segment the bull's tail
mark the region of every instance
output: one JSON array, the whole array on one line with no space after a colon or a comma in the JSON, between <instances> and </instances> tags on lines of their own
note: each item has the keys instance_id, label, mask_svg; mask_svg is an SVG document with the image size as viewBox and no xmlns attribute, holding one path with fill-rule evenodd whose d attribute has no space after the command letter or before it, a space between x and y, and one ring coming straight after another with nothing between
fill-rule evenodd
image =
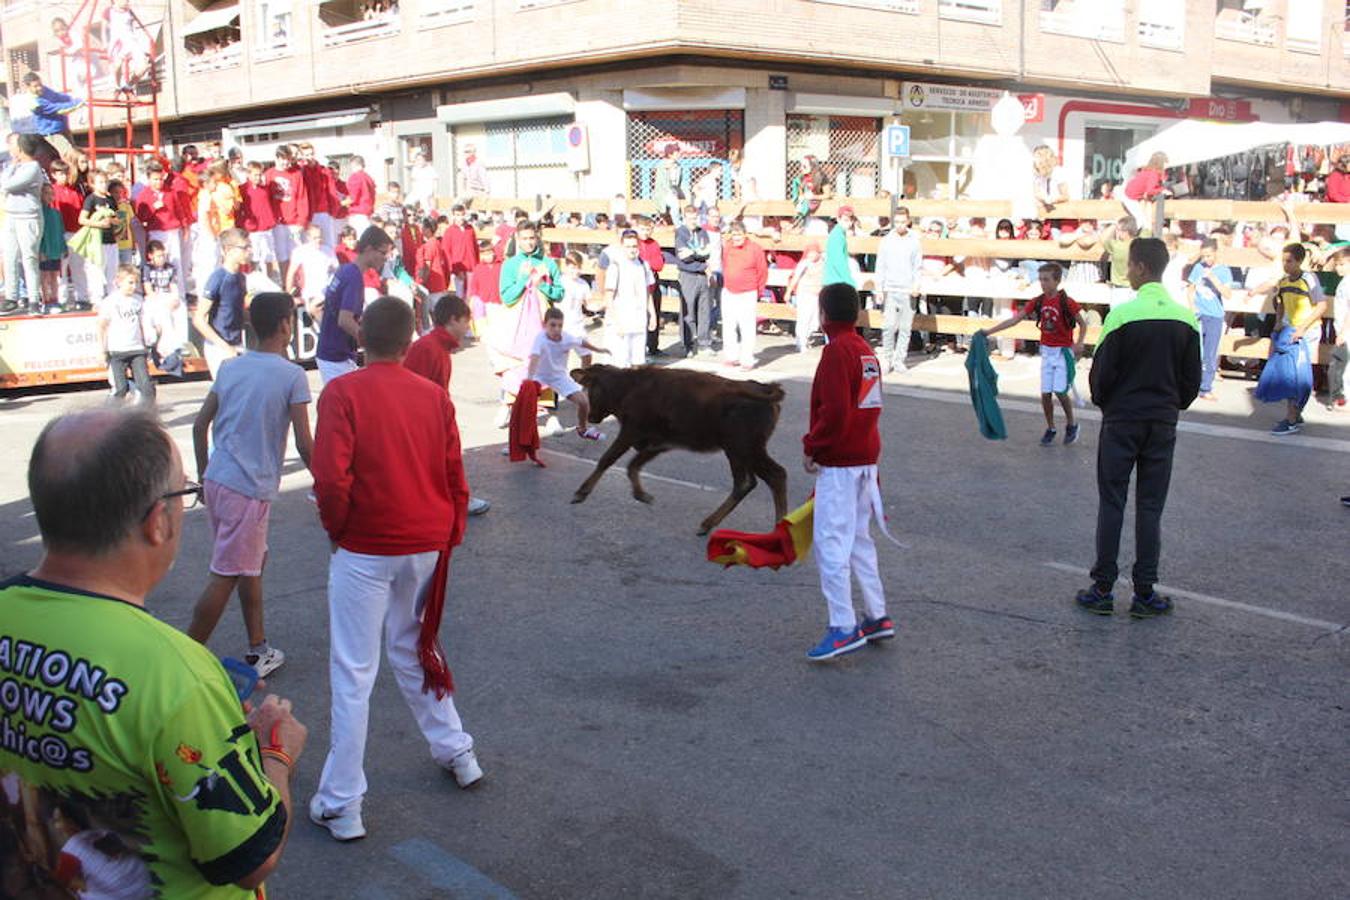
<instances>
[{"instance_id":1,"label":"bull's tail","mask_svg":"<svg viewBox=\"0 0 1350 900\"><path fill-rule=\"evenodd\" d=\"M755 399L767 402L775 406L779 406L785 397L785 392L781 386L775 383L766 383L755 381L745 381L739 383L744 389L746 395Z\"/></svg>"}]
</instances>

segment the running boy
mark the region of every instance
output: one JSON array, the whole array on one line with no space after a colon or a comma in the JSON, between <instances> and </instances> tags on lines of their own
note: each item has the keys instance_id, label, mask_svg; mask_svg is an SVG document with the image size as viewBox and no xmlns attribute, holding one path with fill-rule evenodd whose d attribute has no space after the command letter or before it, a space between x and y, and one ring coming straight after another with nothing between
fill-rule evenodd
<instances>
[{"instance_id":1,"label":"running boy","mask_svg":"<svg viewBox=\"0 0 1350 900\"><path fill-rule=\"evenodd\" d=\"M534 380L558 393L576 406L578 418L576 429L578 435L589 440L601 440L605 435L587 423L590 409L586 392L569 376L568 360L570 351L583 349L595 352L605 352L603 348L593 345L579 336L565 333L563 329L564 316L561 310L551 306L544 314L543 329L536 338L529 357L527 380Z\"/></svg>"},{"instance_id":2,"label":"running boy","mask_svg":"<svg viewBox=\"0 0 1350 900\"><path fill-rule=\"evenodd\" d=\"M865 644L894 637L894 625L887 613L874 542L870 535L871 519L880 509L877 464L880 452L878 422L882 407L881 367L870 346L855 330L861 304L857 290L849 284L839 283L824 286L818 296L827 340L815 372L810 399L810 429L803 439L805 472L817 476L813 528L813 551L830 617L825 637L807 652L807 659L820 663L857 650ZM868 617L858 624L851 596L851 575L857 575Z\"/></svg>"},{"instance_id":3,"label":"running boy","mask_svg":"<svg viewBox=\"0 0 1350 900\"><path fill-rule=\"evenodd\" d=\"M289 429L293 432L297 453L308 468L313 447L308 408L311 398L304 369L286 359L294 326L294 302L288 294L267 291L253 298L248 315L259 346L222 367L194 421L193 438L197 467L214 537L207 585L198 599L187 635L204 644L210 638L233 592L239 595L250 646L244 658L262 678L285 662L284 652L268 645L263 622L262 572L267 558L267 533L271 502L278 494ZM208 434L213 428L214 450L208 456Z\"/></svg>"},{"instance_id":4,"label":"running boy","mask_svg":"<svg viewBox=\"0 0 1350 900\"><path fill-rule=\"evenodd\" d=\"M1080 306L1060 288L1062 269L1058 263L1050 262L1040 265L1038 272L1042 293L1039 297L1025 304L1019 312L984 332L986 339L1025 320L1035 321L1040 327L1041 385L1041 403L1047 426L1040 442L1043 447L1053 444L1056 436L1053 398L1057 395L1066 417L1065 446L1075 443L1079 436L1079 427L1075 419L1069 391L1073 381L1070 373L1083 349L1087 325ZM1073 326L1078 325L1078 337L1074 339Z\"/></svg>"}]
</instances>

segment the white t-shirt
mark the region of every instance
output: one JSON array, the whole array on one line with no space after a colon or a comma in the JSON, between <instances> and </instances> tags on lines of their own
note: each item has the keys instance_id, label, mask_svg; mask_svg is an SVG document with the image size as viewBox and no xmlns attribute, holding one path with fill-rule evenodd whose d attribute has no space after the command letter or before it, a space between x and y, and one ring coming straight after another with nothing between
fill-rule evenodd
<instances>
[{"instance_id":1,"label":"white t-shirt","mask_svg":"<svg viewBox=\"0 0 1350 900\"><path fill-rule=\"evenodd\" d=\"M564 279L564 295L559 305L564 314L564 332L580 335L584 329L584 305L589 299L591 295L591 288L587 280L579 277Z\"/></svg>"},{"instance_id":2,"label":"white t-shirt","mask_svg":"<svg viewBox=\"0 0 1350 900\"><path fill-rule=\"evenodd\" d=\"M309 244L303 244L292 251L290 265L298 272L302 297L306 299L322 299L333 274L339 266L336 256L326 251L322 247Z\"/></svg>"},{"instance_id":3,"label":"white t-shirt","mask_svg":"<svg viewBox=\"0 0 1350 900\"><path fill-rule=\"evenodd\" d=\"M106 297L98 304L97 313L99 319L107 322L107 350L111 353L144 352L147 347L142 319L143 311L143 300L138 294L127 296L119 292L113 292Z\"/></svg>"},{"instance_id":4,"label":"white t-shirt","mask_svg":"<svg viewBox=\"0 0 1350 900\"><path fill-rule=\"evenodd\" d=\"M549 338L546 332L541 332L536 336L530 355L539 357L535 372L535 379L546 386L570 381L568 366L569 355L572 350L580 350L583 338L563 332L559 340L554 341Z\"/></svg>"},{"instance_id":5,"label":"white t-shirt","mask_svg":"<svg viewBox=\"0 0 1350 900\"><path fill-rule=\"evenodd\" d=\"M643 260L631 260L625 255L611 260L607 273L606 290L614 290L614 297L606 317L609 326L616 334L631 334L644 333L647 329L648 305L651 287L655 282L652 272Z\"/></svg>"}]
</instances>

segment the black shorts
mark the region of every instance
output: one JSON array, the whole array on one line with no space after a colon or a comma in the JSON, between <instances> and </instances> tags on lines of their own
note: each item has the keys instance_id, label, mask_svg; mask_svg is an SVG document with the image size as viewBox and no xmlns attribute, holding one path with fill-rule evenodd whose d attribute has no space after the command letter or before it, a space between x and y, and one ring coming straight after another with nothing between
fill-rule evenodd
<instances>
[{"instance_id":1,"label":"black shorts","mask_svg":"<svg viewBox=\"0 0 1350 900\"><path fill-rule=\"evenodd\" d=\"M61 260L56 260L44 259L39 261L38 265L39 271L44 271L59 272L61 268Z\"/></svg>"}]
</instances>

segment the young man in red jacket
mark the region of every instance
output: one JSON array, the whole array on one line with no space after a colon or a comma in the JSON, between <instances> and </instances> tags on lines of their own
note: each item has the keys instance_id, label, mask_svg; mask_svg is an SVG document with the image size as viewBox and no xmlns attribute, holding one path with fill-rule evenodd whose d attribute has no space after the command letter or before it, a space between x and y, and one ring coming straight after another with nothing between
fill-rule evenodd
<instances>
[{"instance_id":1,"label":"young man in red jacket","mask_svg":"<svg viewBox=\"0 0 1350 900\"><path fill-rule=\"evenodd\" d=\"M349 161L350 170L346 180L348 202L347 211L347 224L354 229L359 236L370 226L370 217L374 214L376 195L375 182L364 169L364 158L359 155L353 155Z\"/></svg>"},{"instance_id":2,"label":"young man in red jacket","mask_svg":"<svg viewBox=\"0 0 1350 900\"><path fill-rule=\"evenodd\" d=\"M450 221L440 239L449 267L451 279L451 289L462 297L467 295L469 275L479 262L478 240L473 228L466 220L466 209L463 204L456 203L451 208Z\"/></svg>"},{"instance_id":3,"label":"young man in red jacket","mask_svg":"<svg viewBox=\"0 0 1350 900\"><path fill-rule=\"evenodd\" d=\"M753 369L755 363L756 323L756 310L759 294L767 283L768 270L766 253L762 246L748 239L742 221L736 220L731 223L721 250L723 282L722 296L723 344L724 365Z\"/></svg>"},{"instance_id":4,"label":"young man in red jacket","mask_svg":"<svg viewBox=\"0 0 1350 900\"><path fill-rule=\"evenodd\" d=\"M291 251L303 244L303 231L310 221L309 203L303 175L295 163L294 154L289 146L279 146L275 152L275 165L264 174L264 179L277 206L279 223L274 230L275 248L281 268L286 270L291 256Z\"/></svg>"},{"instance_id":5,"label":"young man in red jacket","mask_svg":"<svg viewBox=\"0 0 1350 900\"><path fill-rule=\"evenodd\" d=\"M319 226L323 235L323 245L326 250L333 251L337 241L337 235L331 208L329 182L331 175L327 168L318 162L313 145L307 142L297 144L298 158L298 167L302 177L309 207L310 223Z\"/></svg>"},{"instance_id":6,"label":"young man in red jacket","mask_svg":"<svg viewBox=\"0 0 1350 900\"><path fill-rule=\"evenodd\" d=\"M312 469L320 518L333 546L328 585L330 616L331 743L317 792L310 804L311 819L342 841L365 836L360 813L367 784L363 767L370 695L377 674L382 632L398 684L438 764L450 771L463 788L482 778L470 735L464 731L451 694L424 690L424 680L433 674L419 643L422 611L438 601L433 575L444 571L444 558L463 538L468 491L454 409L447 392L401 365L413 336L413 310L400 299L383 297L368 305L360 322L367 366L328 383L320 397Z\"/></svg>"},{"instance_id":7,"label":"young man in red jacket","mask_svg":"<svg viewBox=\"0 0 1350 900\"><path fill-rule=\"evenodd\" d=\"M894 637L894 626L887 613L870 526L873 515L882 515L876 467L880 452L878 422L882 407L881 369L872 347L855 332L860 303L856 288L838 282L822 288L819 297L824 331L828 338L813 380L810 404L810 429L803 439L805 472L817 475L813 528L813 551L829 613L829 625L824 638L806 654L811 661L826 661L861 648L864 644ZM859 624L851 597L851 574L859 581L867 615Z\"/></svg>"},{"instance_id":8,"label":"young man in red jacket","mask_svg":"<svg viewBox=\"0 0 1350 900\"><path fill-rule=\"evenodd\" d=\"M247 166L248 178L239 187L241 198L241 208L240 223L248 234L252 250L252 262L255 267L265 267L269 277L280 283L282 275L276 250L274 230L277 224L277 205L272 195L272 189L264 182L264 170L260 162L249 162Z\"/></svg>"}]
</instances>

